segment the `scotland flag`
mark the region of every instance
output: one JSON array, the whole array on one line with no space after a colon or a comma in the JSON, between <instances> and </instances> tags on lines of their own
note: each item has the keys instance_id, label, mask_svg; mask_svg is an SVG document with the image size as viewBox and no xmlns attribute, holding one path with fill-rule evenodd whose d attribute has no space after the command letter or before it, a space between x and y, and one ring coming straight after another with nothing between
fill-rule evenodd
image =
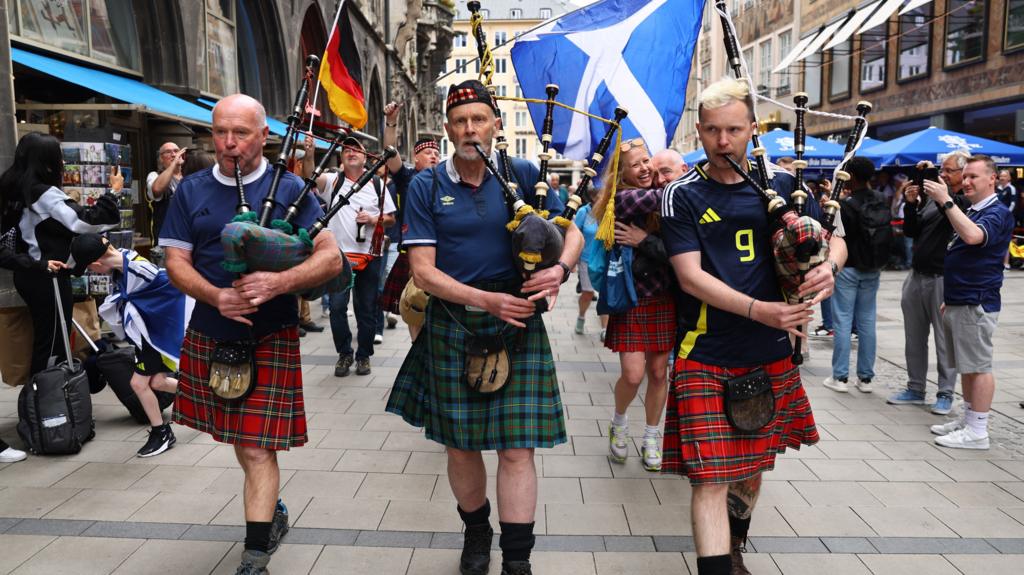
<instances>
[{"instance_id":1,"label":"scotland flag","mask_svg":"<svg viewBox=\"0 0 1024 575\"><path fill-rule=\"evenodd\" d=\"M630 112L623 126L623 140L642 136L653 153L665 148L670 142L683 112L688 78L694 49L700 29L704 0L600 0L587 7L557 19L518 39L512 49L511 56L518 80L527 98L545 99L545 85L553 83L559 86L559 101L601 117L611 118L617 105ZM552 146L569 159L586 159L606 131L607 124L555 107ZM530 104L529 108L536 132L541 134L544 111L543 104Z\"/></svg>"}]
</instances>

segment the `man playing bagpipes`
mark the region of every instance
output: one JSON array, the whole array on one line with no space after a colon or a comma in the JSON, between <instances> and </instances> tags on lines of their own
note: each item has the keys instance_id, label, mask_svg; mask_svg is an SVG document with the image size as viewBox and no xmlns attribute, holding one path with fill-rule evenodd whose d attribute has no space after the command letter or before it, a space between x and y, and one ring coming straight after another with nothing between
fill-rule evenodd
<instances>
[{"instance_id":1,"label":"man playing bagpipes","mask_svg":"<svg viewBox=\"0 0 1024 575\"><path fill-rule=\"evenodd\" d=\"M369 359L373 354L374 339L377 316L377 299L378 285L383 267L383 259L373 252L373 237L379 222L384 228L393 225L396 208L381 179L375 176L370 185L360 188L330 221L329 226L342 250L351 263L355 277L352 287L340 292L329 294L331 327L335 348L338 355L334 374L338 377L348 376L354 360L357 375L371 374ZM355 182L366 172L366 154L362 143L353 136L342 140L341 171L320 176L317 182L318 193L329 209L350 191ZM353 359L352 335L347 316L350 296L353 302L357 328L357 343Z\"/></svg>"},{"instance_id":2,"label":"man playing bagpipes","mask_svg":"<svg viewBox=\"0 0 1024 575\"><path fill-rule=\"evenodd\" d=\"M760 487L761 473L773 468L776 454L790 447L814 444L819 438L798 370L792 363L789 336L810 318L812 306L831 293L836 272L847 257L840 224L829 243L832 258L809 270L799 288L800 294L818 294L804 303L784 303L773 262L770 221L762 196L722 156L746 165L745 151L757 127L750 90L746 81L724 79L707 87L700 97L698 134L709 159L666 188L662 206L662 232L671 263L683 292L679 300L679 328L683 335L673 369L666 420L663 470L688 476L693 487L692 520L700 575L728 575L746 573L740 553ZM759 425L741 425L729 409L730 401L763 397L770 420ZM769 185L785 200L795 188L795 177L776 169ZM809 215L814 216L819 208L809 201Z\"/></svg>"},{"instance_id":3,"label":"man playing bagpipes","mask_svg":"<svg viewBox=\"0 0 1024 575\"><path fill-rule=\"evenodd\" d=\"M505 193L496 177L487 171L482 154L489 157L499 122L489 90L479 81L469 80L449 89L447 100L445 129L455 153L436 167L423 170L412 181L405 199L403 244L408 250L415 283L431 295L423 328L402 365L389 398L387 410L424 429L426 437L447 446L449 481L466 527L460 569L463 574L487 574L493 533L489 522L490 504L486 497L487 475L480 452L494 449L498 452L497 497L504 575L529 575L537 492L534 447L551 447L566 441L563 413L550 345L535 301L555 297L582 250L582 234L569 224L558 264L535 272L524 283L516 270L508 224L510 216ZM512 173L530 202L540 170L527 160L511 159ZM563 209L556 194L548 194L544 206L554 214Z\"/></svg>"},{"instance_id":4,"label":"man playing bagpipes","mask_svg":"<svg viewBox=\"0 0 1024 575\"><path fill-rule=\"evenodd\" d=\"M213 110L213 136L217 165L181 180L161 231L160 245L166 248L167 269L174 286L197 300L181 351L179 390L173 416L175 422L212 435L215 440L232 445L245 476L244 501L246 524L245 547L238 573L262 575L287 526L287 510L278 500L280 482L276 452L307 443L303 397L296 294L323 284L342 271L341 257L332 233L319 233L313 241L312 253L305 262L281 272L256 272L241 276L222 267L226 255L221 242L222 230L236 216L236 205L245 198L257 205L268 195L272 173L262 154L268 132L264 107L249 96L238 94L223 98ZM278 219L303 189L303 181L288 172L281 179L273 214ZM300 203L295 226L310 227L323 212L311 194ZM223 395L245 389L249 393L227 400Z\"/></svg>"}]
</instances>

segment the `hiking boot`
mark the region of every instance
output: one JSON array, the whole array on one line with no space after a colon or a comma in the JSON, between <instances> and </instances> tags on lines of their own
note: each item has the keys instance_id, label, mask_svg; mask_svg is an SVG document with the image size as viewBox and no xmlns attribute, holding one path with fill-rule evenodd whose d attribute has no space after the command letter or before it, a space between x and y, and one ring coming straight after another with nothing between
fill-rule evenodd
<instances>
[{"instance_id":1,"label":"hiking boot","mask_svg":"<svg viewBox=\"0 0 1024 575\"><path fill-rule=\"evenodd\" d=\"M751 575L751 572L745 567L742 555L746 550L743 538L737 537L731 537L731 560L732 566L731 575Z\"/></svg>"},{"instance_id":2,"label":"hiking boot","mask_svg":"<svg viewBox=\"0 0 1024 575\"><path fill-rule=\"evenodd\" d=\"M371 369L370 365L369 358L357 358L356 361L356 375L368 375L371 373Z\"/></svg>"},{"instance_id":3,"label":"hiking boot","mask_svg":"<svg viewBox=\"0 0 1024 575\"><path fill-rule=\"evenodd\" d=\"M355 359L350 355L339 355L338 361L336 362L334 374L337 377L344 377L349 375L351 367Z\"/></svg>"},{"instance_id":4,"label":"hiking boot","mask_svg":"<svg viewBox=\"0 0 1024 575\"><path fill-rule=\"evenodd\" d=\"M270 554L255 550L243 550L241 563L234 575L269 575L268 565L270 560Z\"/></svg>"},{"instance_id":5,"label":"hiking boot","mask_svg":"<svg viewBox=\"0 0 1024 575\"><path fill-rule=\"evenodd\" d=\"M464 536L464 542L460 560L460 575L486 575L489 569L490 561L490 553L494 531L488 524L485 528L475 527L466 529Z\"/></svg>"},{"instance_id":6,"label":"hiking boot","mask_svg":"<svg viewBox=\"0 0 1024 575\"><path fill-rule=\"evenodd\" d=\"M176 439L168 423L159 427L151 428L149 433L149 437L145 445L137 452L137 456L143 458L155 456L160 454L171 448L176 443Z\"/></svg>"},{"instance_id":7,"label":"hiking boot","mask_svg":"<svg viewBox=\"0 0 1024 575\"><path fill-rule=\"evenodd\" d=\"M613 462L620 463L624 463L628 455L629 445L628 425L616 425L610 422L609 429L609 457Z\"/></svg>"},{"instance_id":8,"label":"hiking boot","mask_svg":"<svg viewBox=\"0 0 1024 575\"><path fill-rule=\"evenodd\" d=\"M512 561L510 562L504 562L502 566L501 575L533 575L531 565L529 561Z\"/></svg>"},{"instance_id":9,"label":"hiking boot","mask_svg":"<svg viewBox=\"0 0 1024 575\"><path fill-rule=\"evenodd\" d=\"M289 532L289 516L287 508L281 499L278 499L272 521L269 542L268 554L272 554L276 552L282 539Z\"/></svg>"}]
</instances>

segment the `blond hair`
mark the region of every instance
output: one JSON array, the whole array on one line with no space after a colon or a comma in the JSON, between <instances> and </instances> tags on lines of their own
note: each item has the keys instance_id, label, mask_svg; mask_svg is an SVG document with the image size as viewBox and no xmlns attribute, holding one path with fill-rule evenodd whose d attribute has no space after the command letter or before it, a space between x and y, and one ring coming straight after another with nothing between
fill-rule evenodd
<instances>
[{"instance_id":1,"label":"blond hair","mask_svg":"<svg viewBox=\"0 0 1024 575\"><path fill-rule=\"evenodd\" d=\"M702 115L703 109L714 109L722 107L737 101L743 102L748 107L748 117L751 122L755 121L754 110L754 102L748 85L745 81L729 78L723 78L706 87L699 96L698 117Z\"/></svg>"}]
</instances>

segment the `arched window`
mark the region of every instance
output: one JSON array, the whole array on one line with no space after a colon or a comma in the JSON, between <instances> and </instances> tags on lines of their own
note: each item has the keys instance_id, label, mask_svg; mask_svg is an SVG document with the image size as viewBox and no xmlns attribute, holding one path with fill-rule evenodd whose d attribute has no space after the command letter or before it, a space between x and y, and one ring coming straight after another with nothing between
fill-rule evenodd
<instances>
[{"instance_id":1,"label":"arched window","mask_svg":"<svg viewBox=\"0 0 1024 575\"><path fill-rule=\"evenodd\" d=\"M10 30L17 39L51 49L85 57L105 65L140 72L141 68L139 56L140 50L133 9L131 0L68 0L61 2L53 2L37 0L20 0L11 4L15 8L10 15Z\"/></svg>"}]
</instances>

